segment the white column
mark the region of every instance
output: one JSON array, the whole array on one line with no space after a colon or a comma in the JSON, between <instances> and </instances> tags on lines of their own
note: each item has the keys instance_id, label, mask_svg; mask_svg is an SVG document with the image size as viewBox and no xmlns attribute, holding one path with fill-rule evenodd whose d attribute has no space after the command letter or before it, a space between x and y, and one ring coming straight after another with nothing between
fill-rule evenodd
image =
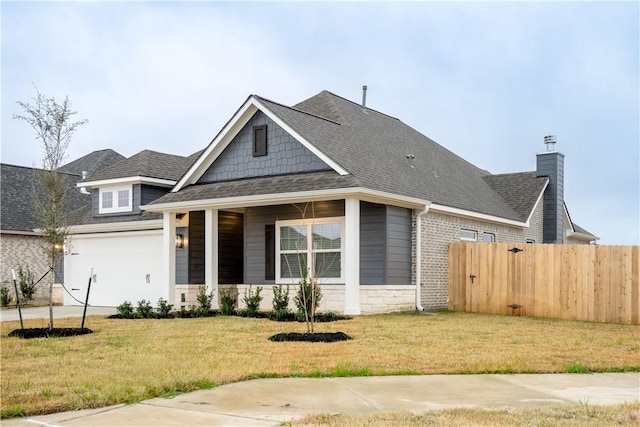
<instances>
[{"instance_id":1,"label":"white column","mask_svg":"<svg viewBox=\"0 0 640 427\"><path fill-rule=\"evenodd\" d=\"M175 298L175 274L176 268L175 264L176 260L176 250L175 246L176 234L176 217L175 213L169 213L165 212L163 215L163 276L163 283L162 287L163 291L163 297L167 300L169 304L174 304Z\"/></svg>"},{"instance_id":2,"label":"white column","mask_svg":"<svg viewBox=\"0 0 640 427\"><path fill-rule=\"evenodd\" d=\"M351 198L345 199L345 242L344 246L345 252L343 262L345 285L345 304L344 313L348 315L360 315L360 300L359 296L360 276L360 210L360 203L359 199Z\"/></svg>"},{"instance_id":3,"label":"white column","mask_svg":"<svg viewBox=\"0 0 640 427\"><path fill-rule=\"evenodd\" d=\"M212 309L219 309L218 271L218 210L212 210L210 209L205 211L205 280L207 293L213 292Z\"/></svg>"}]
</instances>

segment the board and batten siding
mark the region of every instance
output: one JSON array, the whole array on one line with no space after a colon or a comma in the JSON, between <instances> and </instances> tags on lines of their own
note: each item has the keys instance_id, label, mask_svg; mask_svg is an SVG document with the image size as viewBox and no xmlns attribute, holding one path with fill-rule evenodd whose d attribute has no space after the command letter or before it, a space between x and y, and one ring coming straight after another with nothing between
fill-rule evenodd
<instances>
[{"instance_id":1,"label":"board and batten siding","mask_svg":"<svg viewBox=\"0 0 640 427\"><path fill-rule=\"evenodd\" d=\"M175 280L176 284L189 284L188 265L188 247L183 248L176 248L176 257ZM184 236L188 235L188 227L176 227L176 233Z\"/></svg>"},{"instance_id":2,"label":"board and batten siding","mask_svg":"<svg viewBox=\"0 0 640 427\"><path fill-rule=\"evenodd\" d=\"M380 285L385 284L386 273L387 269L386 256L386 208L384 205L362 202L360 213L360 283L364 285Z\"/></svg>"},{"instance_id":3,"label":"board and batten siding","mask_svg":"<svg viewBox=\"0 0 640 427\"><path fill-rule=\"evenodd\" d=\"M274 280L265 280L265 225L274 224L280 220L291 220L307 218L344 217L344 200L337 201L326 201L306 204L269 206L263 207L248 208L245 213L245 275L246 283L265 284L275 284Z\"/></svg>"},{"instance_id":4,"label":"board and batten siding","mask_svg":"<svg viewBox=\"0 0 640 427\"><path fill-rule=\"evenodd\" d=\"M403 285L407 285L411 284L411 269L412 265L411 250L411 223L412 219L410 210L408 209L391 206L387 206L386 231L387 229L387 271L386 284Z\"/></svg>"},{"instance_id":5,"label":"board and batten siding","mask_svg":"<svg viewBox=\"0 0 640 427\"><path fill-rule=\"evenodd\" d=\"M403 208L361 202L360 243L360 284L365 285L411 285L411 211ZM306 210L303 215L304 206L285 205L251 208L247 209L245 215L245 283L272 284L276 281L265 279L265 225L275 224L279 220L289 220L307 218L344 217L344 200L337 201L319 202L307 205Z\"/></svg>"}]
</instances>

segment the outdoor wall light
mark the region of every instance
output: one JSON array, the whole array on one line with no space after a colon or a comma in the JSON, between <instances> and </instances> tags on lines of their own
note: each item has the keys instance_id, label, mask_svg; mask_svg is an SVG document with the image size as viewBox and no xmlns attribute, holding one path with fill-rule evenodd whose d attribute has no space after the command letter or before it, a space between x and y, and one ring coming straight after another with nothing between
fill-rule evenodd
<instances>
[{"instance_id":1,"label":"outdoor wall light","mask_svg":"<svg viewBox=\"0 0 640 427\"><path fill-rule=\"evenodd\" d=\"M176 248L184 248L184 235L180 233L177 233L175 242Z\"/></svg>"}]
</instances>

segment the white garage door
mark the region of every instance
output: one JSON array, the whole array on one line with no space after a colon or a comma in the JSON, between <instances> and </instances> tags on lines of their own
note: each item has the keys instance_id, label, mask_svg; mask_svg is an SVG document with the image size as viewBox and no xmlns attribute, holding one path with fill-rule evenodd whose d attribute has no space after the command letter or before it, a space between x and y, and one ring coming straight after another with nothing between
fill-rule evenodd
<instances>
[{"instance_id":1,"label":"white garage door","mask_svg":"<svg viewBox=\"0 0 640 427\"><path fill-rule=\"evenodd\" d=\"M117 306L128 300L136 307L138 300L147 299L154 307L160 297L167 299L169 290L162 289L162 230L82 235L71 235L71 251L65 258L65 285L72 295L65 292L64 305L79 305L85 301L90 273L93 267L93 276L88 304L96 306Z\"/></svg>"}]
</instances>

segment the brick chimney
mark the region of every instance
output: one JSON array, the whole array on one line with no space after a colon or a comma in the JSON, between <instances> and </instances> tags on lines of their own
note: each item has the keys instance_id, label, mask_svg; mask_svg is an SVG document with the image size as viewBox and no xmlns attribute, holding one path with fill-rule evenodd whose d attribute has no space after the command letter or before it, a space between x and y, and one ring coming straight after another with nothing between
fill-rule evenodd
<instances>
[{"instance_id":1,"label":"brick chimney","mask_svg":"<svg viewBox=\"0 0 640 427\"><path fill-rule=\"evenodd\" d=\"M541 177L549 177L549 183L543 196L543 243L564 243L564 155L554 149L556 140L555 136L545 136L545 143L547 146L547 151L537 154L536 176Z\"/></svg>"}]
</instances>

